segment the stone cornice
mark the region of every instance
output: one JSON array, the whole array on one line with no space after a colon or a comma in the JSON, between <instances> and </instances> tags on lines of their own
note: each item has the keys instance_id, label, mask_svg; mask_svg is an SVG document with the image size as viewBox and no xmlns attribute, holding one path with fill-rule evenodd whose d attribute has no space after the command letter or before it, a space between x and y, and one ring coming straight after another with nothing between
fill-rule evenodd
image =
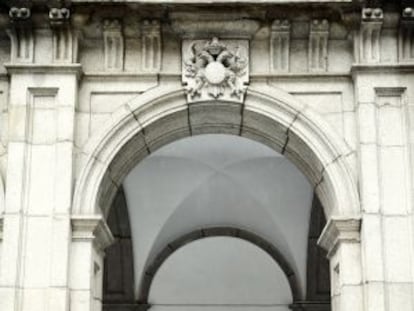
<instances>
[{"instance_id":1,"label":"stone cornice","mask_svg":"<svg viewBox=\"0 0 414 311\"><path fill-rule=\"evenodd\" d=\"M333 217L329 220L324 229L320 237L317 242L319 246L323 247L328 253L328 258L332 257L335 253L340 243L344 242L353 243L358 243L360 240L360 236L361 220L360 216L354 216L350 217Z\"/></svg>"},{"instance_id":2,"label":"stone cornice","mask_svg":"<svg viewBox=\"0 0 414 311\"><path fill-rule=\"evenodd\" d=\"M382 63L374 64L353 64L351 68L351 72L352 74L363 73L368 72L366 73L375 72L373 73L380 72L386 73L395 72L399 73L403 72L410 73L414 72L414 62L411 62L407 63L400 63L380 64Z\"/></svg>"},{"instance_id":3,"label":"stone cornice","mask_svg":"<svg viewBox=\"0 0 414 311\"><path fill-rule=\"evenodd\" d=\"M95 247L99 250L103 250L114 242L114 238L110 230L102 216L98 215L75 215L71 217L72 231L72 240L89 241L93 241Z\"/></svg>"},{"instance_id":4,"label":"stone cornice","mask_svg":"<svg viewBox=\"0 0 414 311\"><path fill-rule=\"evenodd\" d=\"M182 38L191 39L211 39L211 34L213 34L221 39L227 38L238 39L248 39L253 37L260 27L260 22L252 18L245 17L241 18L240 14L224 13L210 13L202 11L198 14L183 12L170 13L171 25L172 30Z\"/></svg>"},{"instance_id":5,"label":"stone cornice","mask_svg":"<svg viewBox=\"0 0 414 311\"><path fill-rule=\"evenodd\" d=\"M51 74L75 74L79 79L83 73L81 64L57 64L53 65L47 64L17 64L7 63L3 65L6 69L8 74L25 74L30 73Z\"/></svg>"},{"instance_id":6,"label":"stone cornice","mask_svg":"<svg viewBox=\"0 0 414 311\"><path fill-rule=\"evenodd\" d=\"M287 78L291 79L300 78L307 78L305 79L314 78L348 78L352 75L348 70L343 72L297 72L277 73L255 72L251 73L250 76L251 80L272 79L279 79L277 78L283 79Z\"/></svg>"}]
</instances>

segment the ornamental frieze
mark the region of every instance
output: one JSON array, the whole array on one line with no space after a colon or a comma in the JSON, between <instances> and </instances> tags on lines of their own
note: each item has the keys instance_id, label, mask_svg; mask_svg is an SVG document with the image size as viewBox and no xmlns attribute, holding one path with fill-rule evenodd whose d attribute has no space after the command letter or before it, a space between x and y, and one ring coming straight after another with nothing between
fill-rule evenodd
<instances>
[{"instance_id":1,"label":"ornamental frieze","mask_svg":"<svg viewBox=\"0 0 414 311\"><path fill-rule=\"evenodd\" d=\"M185 40L183 43L183 58L182 79L187 96L188 102L196 102L216 100L239 102L243 102L249 79L249 71L248 40L219 40L217 37L210 40Z\"/></svg>"}]
</instances>

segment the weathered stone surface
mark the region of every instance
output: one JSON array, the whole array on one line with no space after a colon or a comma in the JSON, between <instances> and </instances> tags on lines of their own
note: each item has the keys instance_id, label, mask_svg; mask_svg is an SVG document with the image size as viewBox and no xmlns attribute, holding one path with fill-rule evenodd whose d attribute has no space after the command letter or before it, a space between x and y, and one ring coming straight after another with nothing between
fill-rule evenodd
<instances>
[{"instance_id":1,"label":"weathered stone surface","mask_svg":"<svg viewBox=\"0 0 414 311\"><path fill-rule=\"evenodd\" d=\"M140 161L163 146L188 136L211 133L230 134L261 142L290 159L308 179L321 204L328 223L318 241L328 252L330 266L331 308L336 311L395 311L412 309L414 246L412 235L413 230L414 54L414 8L408 1L397 1L381 6L378 1L367 2L344 0L198 0L119 0L115 1L74 0L70 1L5 1L0 4L0 311L52 310L57 311L89 311L102 310L102 282L105 277L104 250L113 240L106 218L125 177ZM326 310L329 306L310 297L294 298L292 310ZM104 310L148 309L149 304L136 305L133 288L122 293L126 305L105 305ZM130 252L130 241L118 242L111 251ZM320 232L316 230L312 235L311 257L320 256L314 243ZM115 273L118 281L129 279L125 268ZM108 263L120 258L111 254Z\"/></svg>"}]
</instances>

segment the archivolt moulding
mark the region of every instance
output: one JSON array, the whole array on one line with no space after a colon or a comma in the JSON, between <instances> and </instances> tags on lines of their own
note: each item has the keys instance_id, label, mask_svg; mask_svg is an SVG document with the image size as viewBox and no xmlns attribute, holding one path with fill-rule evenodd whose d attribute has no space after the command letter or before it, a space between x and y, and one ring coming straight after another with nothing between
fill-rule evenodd
<instances>
[{"instance_id":1,"label":"archivolt moulding","mask_svg":"<svg viewBox=\"0 0 414 311\"><path fill-rule=\"evenodd\" d=\"M154 89L142 95L134 102L123 106L113 113L104 127L88 141L82 150L81 170L75 188L73 208L73 214L84 214L107 213L117 189L131 169L142 159L162 145L184 137L206 133L223 133L242 136L264 143L285 155L299 168L314 186L328 220L333 215L352 216L360 213L357 185L348 157L353 154L342 138L336 135L334 130L316 113L306 105L296 100L293 96L278 89L263 85L252 86L247 92L244 104L219 101L188 104L182 87L171 85Z\"/></svg>"}]
</instances>

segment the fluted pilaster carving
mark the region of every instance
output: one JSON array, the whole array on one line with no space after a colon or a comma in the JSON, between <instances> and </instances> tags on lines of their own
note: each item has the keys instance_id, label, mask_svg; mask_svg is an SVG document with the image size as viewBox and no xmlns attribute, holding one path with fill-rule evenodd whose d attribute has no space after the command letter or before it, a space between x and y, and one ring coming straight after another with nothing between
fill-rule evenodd
<instances>
[{"instance_id":1,"label":"fluted pilaster carving","mask_svg":"<svg viewBox=\"0 0 414 311\"><path fill-rule=\"evenodd\" d=\"M357 40L356 45L357 49L355 50L360 52L359 53L356 58L360 63L376 63L380 62L380 38L383 21L384 16L381 8L364 8L362 11L362 20L359 33L355 39Z\"/></svg>"},{"instance_id":2,"label":"fluted pilaster carving","mask_svg":"<svg viewBox=\"0 0 414 311\"><path fill-rule=\"evenodd\" d=\"M53 43L53 62L58 63L74 63L77 61L78 47L78 34L70 24L70 10L66 8L51 8L49 12L49 22L53 31L53 35L52 39Z\"/></svg>"},{"instance_id":3,"label":"fluted pilaster carving","mask_svg":"<svg viewBox=\"0 0 414 311\"><path fill-rule=\"evenodd\" d=\"M410 62L414 61L414 7L407 7L403 9L401 19L400 25L399 40L399 62Z\"/></svg>"},{"instance_id":4,"label":"fluted pilaster carving","mask_svg":"<svg viewBox=\"0 0 414 311\"><path fill-rule=\"evenodd\" d=\"M290 52L290 35L291 25L289 20L275 20L272 24L271 28L270 45L270 56L271 62L270 66L272 72L289 72Z\"/></svg>"},{"instance_id":5,"label":"fluted pilaster carving","mask_svg":"<svg viewBox=\"0 0 414 311\"><path fill-rule=\"evenodd\" d=\"M105 58L105 70L123 70L124 64L124 40L122 32L122 25L119 19L105 19L103 23L104 50Z\"/></svg>"},{"instance_id":6,"label":"fluted pilaster carving","mask_svg":"<svg viewBox=\"0 0 414 311\"><path fill-rule=\"evenodd\" d=\"M105 69L108 70L122 71L124 67L124 40L122 30L122 25L119 19L106 19L103 23L103 27L105 62Z\"/></svg>"},{"instance_id":7,"label":"fluted pilaster carving","mask_svg":"<svg viewBox=\"0 0 414 311\"><path fill-rule=\"evenodd\" d=\"M34 59L34 41L32 29L30 22L31 12L30 8L26 7L12 7L9 11L9 15L11 23L10 27L7 31L11 41L11 63L32 63Z\"/></svg>"},{"instance_id":8,"label":"fluted pilaster carving","mask_svg":"<svg viewBox=\"0 0 414 311\"><path fill-rule=\"evenodd\" d=\"M154 72L160 71L161 67L162 56L161 37L161 28L159 20L144 20L142 24L142 67L143 71Z\"/></svg>"},{"instance_id":9,"label":"fluted pilaster carving","mask_svg":"<svg viewBox=\"0 0 414 311\"><path fill-rule=\"evenodd\" d=\"M315 19L311 21L310 28L309 38L308 53L308 65L309 71L327 71L328 65L328 50L329 28L329 21L325 19L321 20Z\"/></svg>"}]
</instances>

